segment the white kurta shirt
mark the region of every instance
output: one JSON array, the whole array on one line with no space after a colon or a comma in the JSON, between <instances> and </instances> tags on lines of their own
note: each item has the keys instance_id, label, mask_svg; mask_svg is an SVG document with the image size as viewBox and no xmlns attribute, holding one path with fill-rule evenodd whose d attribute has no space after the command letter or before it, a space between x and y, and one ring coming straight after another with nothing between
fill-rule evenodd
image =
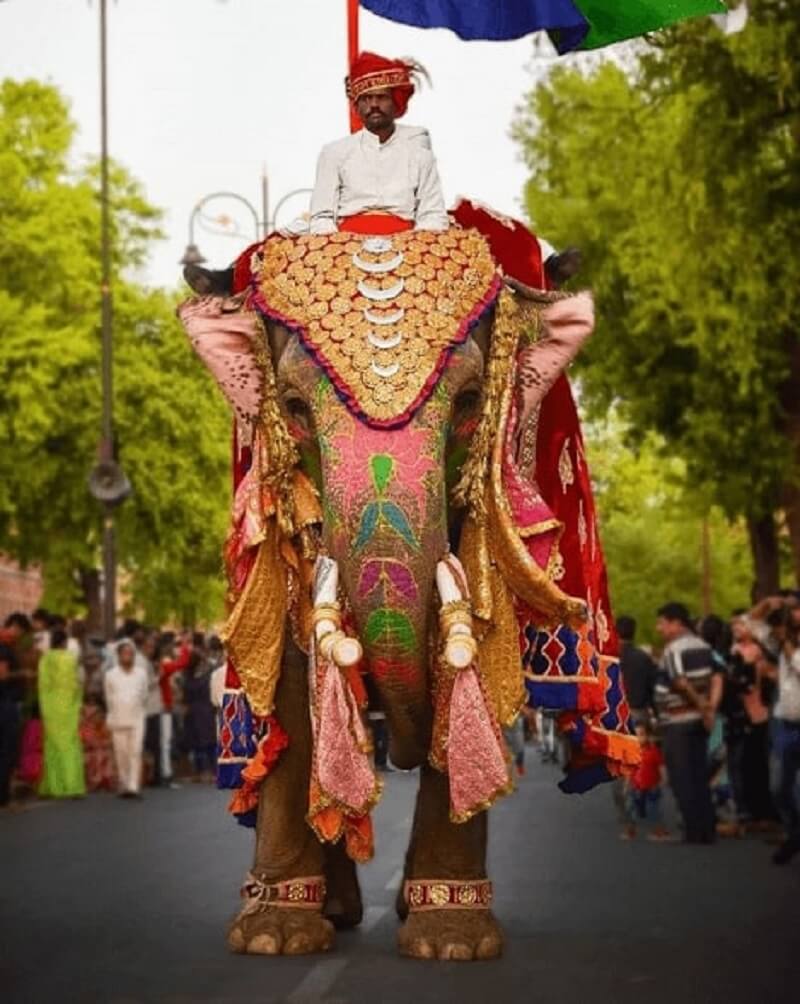
<instances>
[{"instance_id":1,"label":"white kurta shirt","mask_svg":"<svg viewBox=\"0 0 800 1004\"><path fill-rule=\"evenodd\" d=\"M107 671L104 678L104 693L107 710L106 722L109 728L131 727L144 720L148 694L148 680L146 670L140 665L134 665L130 671L123 670L118 664Z\"/></svg>"},{"instance_id":2,"label":"white kurta shirt","mask_svg":"<svg viewBox=\"0 0 800 1004\"><path fill-rule=\"evenodd\" d=\"M414 222L417 230L445 231L449 224L435 160L427 130L417 127L396 125L393 135L383 144L375 134L364 129L324 147L319 157L316 180L310 208L310 232L318 234L334 233L341 218L373 210L380 210Z\"/></svg>"}]
</instances>

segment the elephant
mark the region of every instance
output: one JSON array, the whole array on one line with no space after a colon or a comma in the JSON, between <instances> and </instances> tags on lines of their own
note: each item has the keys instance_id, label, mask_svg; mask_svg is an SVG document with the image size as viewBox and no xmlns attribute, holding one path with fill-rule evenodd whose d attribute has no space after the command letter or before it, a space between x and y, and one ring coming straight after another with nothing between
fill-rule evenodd
<instances>
[{"instance_id":1,"label":"elephant","mask_svg":"<svg viewBox=\"0 0 800 1004\"><path fill-rule=\"evenodd\" d=\"M441 728L441 690L484 644L472 635L473 612L465 613L473 566L457 561L467 537L475 534L464 477L472 455L473 501L491 479L486 456L475 466L476 442L488 436L496 458L507 448L506 463L522 463L524 430L593 327L591 295L548 294L502 274L481 235L469 229L451 245L456 258L468 238L476 258L452 269L452 286L425 279L426 254L413 233L396 239L307 238L300 268L295 239L269 241L253 266L254 285L237 296L204 293L178 309L190 339L231 403L250 458L248 489L237 493L232 534L227 545L233 627L226 628L226 640L238 668L254 663L246 696L283 739L257 770L255 860L244 891L245 906L231 924L227 942L234 952L273 955L305 954L332 949L335 929L357 925L363 913L356 868L347 840L325 840L310 822L309 789L322 769L313 662L328 640L352 645L338 664L343 676L356 660L372 676L388 720L391 762L403 770L419 769L420 783L398 905L400 954L416 958L466 960L495 958L503 949L503 933L491 909L487 865L487 806L483 801L456 815ZM529 604L575 631L590 617L584 598L567 595L537 566ZM429 302L414 322L408 288L419 301L461 297L469 318L451 317L460 334L429 345L430 324L443 322ZM499 640L515 675L507 702L516 715L522 689L517 630L504 625ZM349 290L369 323L338 303L328 286L348 283L353 260L364 271L364 282ZM490 747L498 722L478 673L471 694L487 698L477 714ZM403 301L415 332L400 346L392 321L403 314ZM448 641L466 658L442 671L442 646ZM519 597L501 581L507 564L499 558L486 571L516 601ZM250 594L259 562L273 561L263 589ZM292 546L288 592L274 572ZM457 600L444 604L457 624L449 627L436 612L451 586ZM315 345L292 319L300 311L319 334ZM338 586L320 586L320 560L338 574ZM274 665L268 699L259 695L266 663ZM505 329L515 332L501 359L497 345ZM497 430L501 410L512 417L504 438ZM538 340L522 343L519 332L536 325ZM336 735L359 729L356 712ZM451 747L480 733L460 737L450 728ZM497 776L491 799L508 789ZM356 356L367 348L374 358L368 366ZM376 785L364 802L370 806L379 793ZM409 385L397 382L406 366ZM328 595L313 607L321 587ZM239 614L246 593L250 610Z\"/></svg>"}]
</instances>

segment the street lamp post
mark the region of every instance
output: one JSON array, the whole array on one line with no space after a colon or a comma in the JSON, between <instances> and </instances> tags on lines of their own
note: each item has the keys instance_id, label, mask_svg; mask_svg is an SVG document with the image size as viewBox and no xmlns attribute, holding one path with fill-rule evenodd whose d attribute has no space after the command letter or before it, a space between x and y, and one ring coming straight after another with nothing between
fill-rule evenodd
<instances>
[{"instance_id":1,"label":"street lamp post","mask_svg":"<svg viewBox=\"0 0 800 1004\"><path fill-rule=\"evenodd\" d=\"M116 621L116 559L114 519L113 510L130 492L130 484L115 459L113 424L113 311L111 281L111 261L108 138L107 64L107 0L99 0L100 41L101 163L101 266L102 406L101 434L98 461L89 478L89 491L103 506L102 558L103 562L103 634L107 640L113 637Z\"/></svg>"},{"instance_id":2,"label":"street lamp post","mask_svg":"<svg viewBox=\"0 0 800 1004\"><path fill-rule=\"evenodd\" d=\"M298 195L307 194L312 194L313 190L309 188L299 188L291 190L287 193L277 202L272 220L272 229L276 229L278 216L281 209L288 200Z\"/></svg>"},{"instance_id":3,"label":"street lamp post","mask_svg":"<svg viewBox=\"0 0 800 1004\"><path fill-rule=\"evenodd\" d=\"M101 269L102 363L102 421L101 462L113 462L113 358L111 270L110 253L110 218L108 172L107 81L107 0L100 0L101 92ZM114 632L116 616L116 561L113 511L111 504L106 501L103 524L104 616L104 637L109 640Z\"/></svg>"},{"instance_id":4,"label":"street lamp post","mask_svg":"<svg viewBox=\"0 0 800 1004\"><path fill-rule=\"evenodd\" d=\"M262 216L260 220L256 209L246 198L234 192L228 191L213 192L200 199L195 205L190 213L188 227L188 243L180 261L181 265L201 265L207 260L196 243L195 234L196 221L208 203L214 200L223 199L235 200L244 206L252 216L256 240L264 238L275 228L279 213L288 200L298 195L311 194L312 188L297 188L285 194L277 203L272 218L269 212L269 186L267 173L265 169L261 177L262 200Z\"/></svg>"},{"instance_id":5,"label":"street lamp post","mask_svg":"<svg viewBox=\"0 0 800 1004\"><path fill-rule=\"evenodd\" d=\"M208 203L215 200L223 199L234 200L245 206L253 218L255 238L259 240L266 232L266 221L263 225L263 229L256 210L246 198L234 192L226 191L218 191L206 195L197 202L190 213L188 231L188 244L180 263L184 265L198 265L203 263L206 259L201 253L195 241L195 225L197 218Z\"/></svg>"}]
</instances>

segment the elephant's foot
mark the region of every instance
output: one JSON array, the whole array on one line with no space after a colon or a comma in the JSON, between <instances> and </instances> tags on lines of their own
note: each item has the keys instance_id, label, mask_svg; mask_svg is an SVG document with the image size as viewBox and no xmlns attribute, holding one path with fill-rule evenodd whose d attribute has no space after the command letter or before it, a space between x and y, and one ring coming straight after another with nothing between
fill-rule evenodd
<instances>
[{"instance_id":1,"label":"elephant's foot","mask_svg":"<svg viewBox=\"0 0 800 1004\"><path fill-rule=\"evenodd\" d=\"M400 954L411 958L462 961L495 959L502 954L504 941L503 931L490 910L468 910L432 910L420 912L411 912L398 933L398 945Z\"/></svg>"},{"instance_id":2,"label":"elephant's foot","mask_svg":"<svg viewBox=\"0 0 800 1004\"><path fill-rule=\"evenodd\" d=\"M355 863L347 856L343 841L325 847L325 869L326 893L323 911L323 915L332 922L337 930L351 929L360 924L363 917L363 907L361 893Z\"/></svg>"},{"instance_id":3,"label":"elephant's foot","mask_svg":"<svg viewBox=\"0 0 800 1004\"><path fill-rule=\"evenodd\" d=\"M269 955L301 955L325 952L332 949L335 939L334 927L320 912L300 909L269 907L261 912L248 914L240 913L231 925L228 935L228 944L231 951L244 954Z\"/></svg>"}]
</instances>

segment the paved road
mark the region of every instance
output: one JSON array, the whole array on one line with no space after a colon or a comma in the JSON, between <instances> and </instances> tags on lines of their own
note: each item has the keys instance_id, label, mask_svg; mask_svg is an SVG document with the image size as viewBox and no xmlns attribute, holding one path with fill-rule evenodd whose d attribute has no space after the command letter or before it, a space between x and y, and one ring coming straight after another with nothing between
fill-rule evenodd
<instances>
[{"instance_id":1,"label":"paved road","mask_svg":"<svg viewBox=\"0 0 800 1004\"><path fill-rule=\"evenodd\" d=\"M579 798L559 794L553 769L534 766L515 795L503 801L493 812L491 854L497 911L510 939L504 959L486 964L432 963L398 959L394 951L396 921L391 907L400 874L416 783L414 775L392 774L377 814L378 857L361 872L367 912L361 930L339 936L336 954L291 960L229 956L222 941L226 922L236 908L238 883L250 862L252 836L226 819L223 795L203 786L152 792L141 805L103 796L0 816L0 1001L41 1004L81 1002L191 1004L307 1004L424 1004L535 1001L539 1004L667 1004L769 1004L791 1000L800 974L800 865L781 870L769 863L769 849L757 841L728 842L712 848L619 843L607 788Z\"/></svg>"}]
</instances>

